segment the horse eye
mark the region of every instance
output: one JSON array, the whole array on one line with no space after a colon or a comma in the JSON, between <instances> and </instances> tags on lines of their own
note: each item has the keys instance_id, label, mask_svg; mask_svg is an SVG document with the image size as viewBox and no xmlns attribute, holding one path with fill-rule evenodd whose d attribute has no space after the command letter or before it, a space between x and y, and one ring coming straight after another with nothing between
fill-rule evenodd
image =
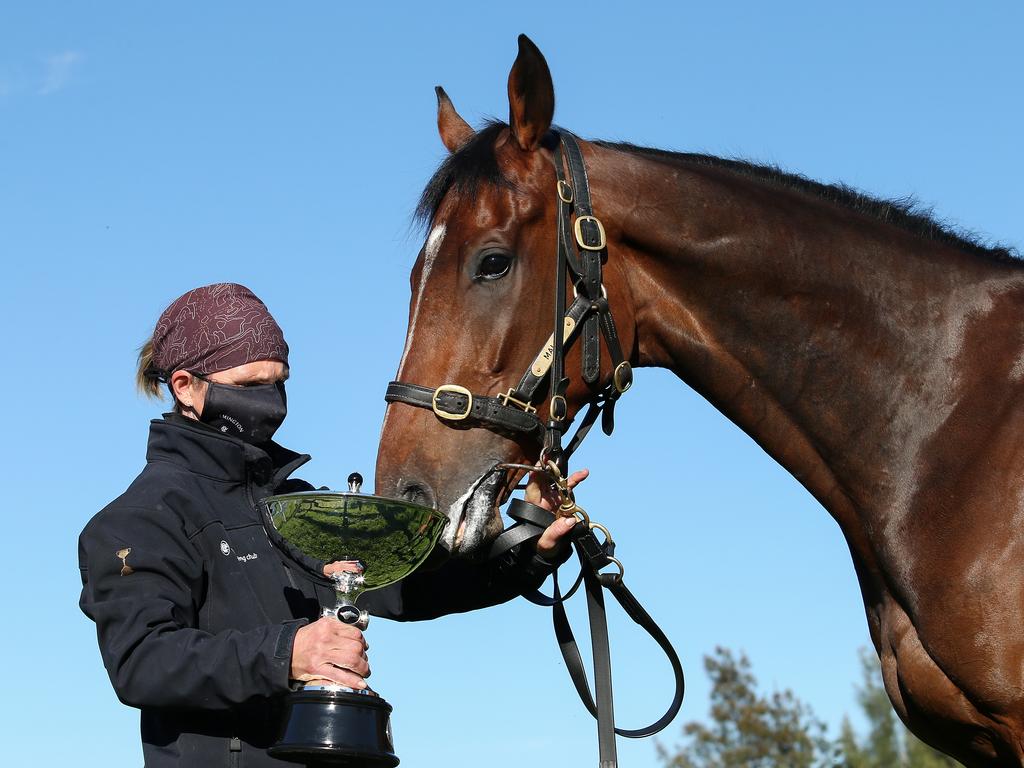
<instances>
[{"instance_id":1,"label":"horse eye","mask_svg":"<svg viewBox=\"0 0 1024 768\"><path fill-rule=\"evenodd\" d=\"M492 252L484 255L479 264L477 270L477 277L484 279L491 280L500 278L507 274L511 266L512 259L509 254L498 252Z\"/></svg>"}]
</instances>

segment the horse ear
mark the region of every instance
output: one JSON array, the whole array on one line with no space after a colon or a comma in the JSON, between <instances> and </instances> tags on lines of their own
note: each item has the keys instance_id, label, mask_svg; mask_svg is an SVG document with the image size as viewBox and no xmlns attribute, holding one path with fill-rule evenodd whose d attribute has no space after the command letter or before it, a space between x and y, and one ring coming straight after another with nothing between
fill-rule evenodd
<instances>
[{"instance_id":1,"label":"horse ear","mask_svg":"<svg viewBox=\"0 0 1024 768\"><path fill-rule=\"evenodd\" d=\"M440 137L449 152L454 153L474 135L473 129L456 111L449 97L441 86L436 86L435 91L437 96L438 106L437 120Z\"/></svg>"},{"instance_id":2,"label":"horse ear","mask_svg":"<svg viewBox=\"0 0 1024 768\"><path fill-rule=\"evenodd\" d=\"M508 88L510 118L509 122L513 134L521 148L528 151L536 149L545 134L550 128L554 112L554 92L552 79L547 63L537 46L524 34L518 37L519 51L509 75Z\"/></svg>"}]
</instances>

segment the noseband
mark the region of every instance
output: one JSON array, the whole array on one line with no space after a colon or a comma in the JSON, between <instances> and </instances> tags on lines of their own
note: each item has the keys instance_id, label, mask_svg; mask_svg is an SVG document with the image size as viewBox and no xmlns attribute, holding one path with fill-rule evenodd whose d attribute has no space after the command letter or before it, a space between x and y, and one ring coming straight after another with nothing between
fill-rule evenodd
<instances>
[{"instance_id":1,"label":"noseband","mask_svg":"<svg viewBox=\"0 0 1024 768\"><path fill-rule=\"evenodd\" d=\"M602 266L607 259L607 240L602 222L593 214L588 177L576 136L561 130L553 156L557 178L558 218L554 330L516 386L495 397L477 394L458 384L448 383L432 388L395 380L388 385L384 400L431 409L437 417L456 426L480 426L505 435L527 434L542 445L541 464L551 459L564 469L569 457L576 450L600 414L604 433L611 435L614 425L614 406L619 397L633 385L632 367L624 357L603 283ZM565 377L564 355L578 337L582 339L582 379L593 388L600 379L600 339L603 335L614 368L608 382L589 397L588 410L568 446L563 449L562 440L570 422L566 399L569 379ZM542 385L549 380L551 395L546 423L537 412L537 404L543 396ZM566 308L567 281L572 283L574 299Z\"/></svg>"}]
</instances>

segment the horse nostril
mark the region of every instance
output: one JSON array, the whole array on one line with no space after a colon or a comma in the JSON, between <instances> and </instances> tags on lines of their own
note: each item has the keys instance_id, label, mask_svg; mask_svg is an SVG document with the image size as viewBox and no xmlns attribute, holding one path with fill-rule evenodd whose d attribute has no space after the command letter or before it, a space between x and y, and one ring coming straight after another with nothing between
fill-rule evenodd
<instances>
[{"instance_id":1,"label":"horse nostril","mask_svg":"<svg viewBox=\"0 0 1024 768\"><path fill-rule=\"evenodd\" d=\"M400 498L415 504L431 507L435 506L434 494L430 488L422 483L413 482L405 485L400 494Z\"/></svg>"}]
</instances>

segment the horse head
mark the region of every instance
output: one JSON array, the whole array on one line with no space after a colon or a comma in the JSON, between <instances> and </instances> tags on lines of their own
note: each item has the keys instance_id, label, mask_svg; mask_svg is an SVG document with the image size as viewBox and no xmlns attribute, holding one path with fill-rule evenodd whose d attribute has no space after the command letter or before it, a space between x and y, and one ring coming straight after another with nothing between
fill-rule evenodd
<instances>
[{"instance_id":1,"label":"horse head","mask_svg":"<svg viewBox=\"0 0 1024 768\"><path fill-rule=\"evenodd\" d=\"M449 155L425 188L418 211L429 231L410 275L411 295L408 330L396 380L413 383L433 391L496 398L507 395L536 361L555 325L557 193L553 151L558 141L550 129L555 105L552 80L545 58L529 39L520 35L518 54L508 78L509 123L491 123L475 132L457 112L443 89L438 86L438 130ZM536 463L541 449L538 431L511 431L462 417L461 404L454 414L430 407L416 408L405 402L391 402L384 420L376 470L376 492L434 505L451 520L442 542L453 555L478 557L502 528L499 508L523 473L491 470L499 463ZM601 367L603 377L587 384L575 376L565 393L567 422L611 376L607 361ZM533 403L519 403L524 413L536 413L539 426L549 413L550 385L543 385ZM609 268L604 284L610 300L623 289L618 270ZM621 301L618 319L627 351L632 339L628 315ZM570 350L565 369L579 364L579 350Z\"/></svg>"}]
</instances>

